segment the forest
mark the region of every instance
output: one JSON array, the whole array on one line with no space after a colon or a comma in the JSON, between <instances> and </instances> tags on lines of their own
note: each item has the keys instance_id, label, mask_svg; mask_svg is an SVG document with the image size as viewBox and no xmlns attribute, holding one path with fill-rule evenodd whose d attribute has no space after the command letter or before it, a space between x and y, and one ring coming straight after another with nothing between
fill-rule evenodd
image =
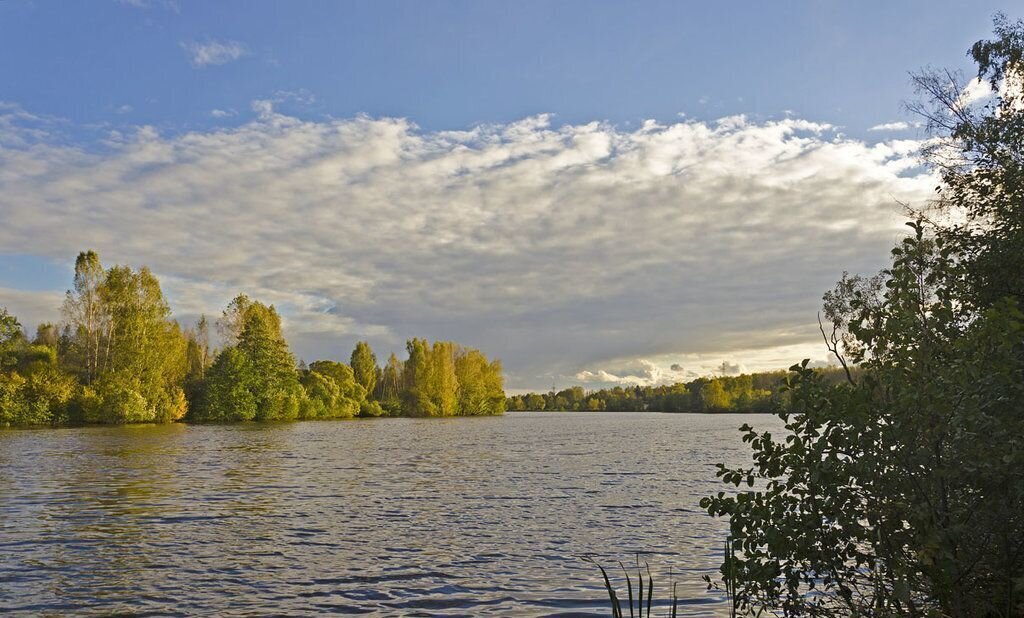
<instances>
[{"instance_id":1,"label":"forest","mask_svg":"<svg viewBox=\"0 0 1024 618\"><path fill-rule=\"evenodd\" d=\"M449 342L412 339L407 342L408 359L400 360L392 353L382 368L368 342L358 342L347 364L330 360L298 364L283 334L281 317L275 309L243 294L233 299L213 325L222 347L214 349L210 323L204 315L195 326L184 328L171 317L171 308L151 270L118 265L104 269L96 252L84 251L76 258L73 290L67 291L60 324L42 323L30 339L17 318L0 306L0 426L24 426L139 423L269 421L391 416L433 417L502 414L506 406L501 364L478 351Z\"/></svg>"},{"instance_id":2,"label":"forest","mask_svg":"<svg viewBox=\"0 0 1024 618\"><path fill-rule=\"evenodd\" d=\"M731 412L742 413L770 413L787 402L787 396L784 388L787 372L780 370L729 376L701 377L688 382L654 386L619 386L587 392L582 386L575 386L558 391L509 396L505 408L514 411L639 411L713 413ZM839 368L826 367L814 370L826 381L836 383L845 379L845 372Z\"/></svg>"}]
</instances>

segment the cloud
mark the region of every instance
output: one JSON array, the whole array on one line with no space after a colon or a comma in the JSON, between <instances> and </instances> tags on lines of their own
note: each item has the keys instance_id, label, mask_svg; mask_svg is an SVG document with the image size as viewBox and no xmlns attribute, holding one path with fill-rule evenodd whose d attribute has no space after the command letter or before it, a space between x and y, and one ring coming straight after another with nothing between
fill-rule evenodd
<instances>
[{"instance_id":1,"label":"cloud","mask_svg":"<svg viewBox=\"0 0 1024 618\"><path fill-rule=\"evenodd\" d=\"M986 99L994 94L988 82L976 77L969 81L960 94L960 105L967 106Z\"/></svg>"},{"instance_id":2,"label":"cloud","mask_svg":"<svg viewBox=\"0 0 1024 618\"><path fill-rule=\"evenodd\" d=\"M722 376L732 376L741 374L746 371L744 366L740 363L725 361L723 361L717 368L716 374Z\"/></svg>"},{"instance_id":3,"label":"cloud","mask_svg":"<svg viewBox=\"0 0 1024 618\"><path fill-rule=\"evenodd\" d=\"M5 287L0 287L0 307L6 308L10 313L17 317L24 328L32 335L35 326L43 322L57 322L60 318L60 310L64 297L63 291L46 291L22 290Z\"/></svg>"},{"instance_id":4,"label":"cloud","mask_svg":"<svg viewBox=\"0 0 1024 618\"><path fill-rule=\"evenodd\" d=\"M909 130L910 128L920 126L917 124L911 124L904 121L896 121L894 122L884 123L872 126L867 130L872 132L883 131L888 131L892 132Z\"/></svg>"},{"instance_id":5,"label":"cloud","mask_svg":"<svg viewBox=\"0 0 1024 618\"><path fill-rule=\"evenodd\" d=\"M220 109L214 109L210 111L210 116L218 119L232 117L237 115L237 111L233 109L224 110Z\"/></svg>"},{"instance_id":6,"label":"cloud","mask_svg":"<svg viewBox=\"0 0 1024 618\"><path fill-rule=\"evenodd\" d=\"M355 340L368 338L383 358L413 336L457 340L503 358L512 388L544 388L586 372L655 381L671 373L674 362L694 373L712 371L725 357L752 369L798 362L806 345L821 350L814 318L822 294L844 271L871 272L883 265L892 244L903 232L899 200L916 205L929 198L936 179L920 173L914 140L896 140L870 144L839 136L827 125L795 118L759 123L738 116L711 123L683 121L628 130L599 122L554 127L547 115L453 131L424 131L406 119L360 117L312 122L283 114L269 100L255 104L258 116L235 127L166 134L146 126L93 143L71 142L12 107L0 108L0 247L69 263L80 249L95 248L106 263L148 264L162 279L178 316L214 314L240 290L279 306L297 354L304 358L346 358ZM637 359L654 362L660 374Z\"/></svg>"},{"instance_id":7,"label":"cloud","mask_svg":"<svg viewBox=\"0 0 1024 618\"><path fill-rule=\"evenodd\" d=\"M586 370L577 373L574 377L579 383L593 386L597 385L601 387L624 385L655 386L680 382L686 380L686 374L680 366L674 364L667 369L645 359L637 359L637 360L613 371L599 370L595 372Z\"/></svg>"},{"instance_id":8,"label":"cloud","mask_svg":"<svg viewBox=\"0 0 1024 618\"><path fill-rule=\"evenodd\" d=\"M147 9L157 7L163 8L171 11L175 13L180 13L180 3L176 0L115 0L118 4L138 9Z\"/></svg>"},{"instance_id":9,"label":"cloud","mask_svg":"<svg viewBox=\"0 0 1024 618\"><path fill-rule=\"evenodd\" d=\"M240 59L248 53L245 47L241 43L234 41L217 41L211 40L206 42L199 42L193 41L180 43L181 47L186 53L190 63L195 67L202 68L213 65L222 65Z\"/></svg>"}]
</instances>

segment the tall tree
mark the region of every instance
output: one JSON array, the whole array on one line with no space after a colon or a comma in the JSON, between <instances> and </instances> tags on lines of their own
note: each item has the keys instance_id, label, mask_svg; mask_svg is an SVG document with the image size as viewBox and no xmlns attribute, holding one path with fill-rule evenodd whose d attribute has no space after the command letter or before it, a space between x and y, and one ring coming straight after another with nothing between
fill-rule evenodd
<instances>
[{"instance_id":1,"label":"tall tree","mask_svg":"<svg viewBox=\"0 0 1024 618\"><path fill-rule=\"evenodd\" d=\"M412 416L436 416L436 407L430 396L430 384L431 350L426 340L415 338L407 342L408 357L406 361L402 372L404 384L402 396L404 414Z\"/></svg>"},{"instance_id":2,"label":"tall tree","mask_svg":"<svg viewBox=\"0 0 1024 618\"><path fill-rule=\"evenodd\" d=\"M62 312L73 336L70 361L85 384L91 384L96 378L99 372L101 344L109 329L109 321L100 291L106 276L97 254L92 250L82 252L76 257L73 289L67 292Z\"/></svg>"},{"instance_id":3,"label":"tall tree","mask_svg":"<svg viewBox=\"0 0 1024 618\"><path fill-rule=\"evenodd\" d=\"M186 395L190 402L194 402L200 395L203 382L211 363L209 332L209 326L206 316L202 315L194 328L188 329L185 333L187 341L187 364L185 382Z\"/></svg>"},{"instance_id":4,"label":"tall tree","mask_svg":"<svg viewBox=\"0 0 1024 618\"><path fill-rule=\"evenodd\" d=\"M457 396L458 400L457 415L489 415L502 413L505 408L505 401L501 365L499 361L490 362L480 351L473 349L458 349L455 358L455 371L458 388ZM582 388L576 387L579 391L582 398Z\"/></svg>"},{"instance_id":5,"label":"tall tree","mask_svg":"<svg viewBox=\"0 0 1024 618\"><path fill-rule=\"evenodd\" d=\"M381 404L383 409L390 415L397 415L401 413L401 397L404 383L403 374L404 366L393 352L381 373L381 377L377 386L377 399Z\"/></svg>"},{"instance_id":6,"label":"tall tree","mask_svg":"<svg viewBox=\"0 0 1024 618\"><path fill-rule=\"evenodd\" d=\"M98 372L94 378L101 403L92 410L90 420L102 422L164 422L177 420L184 416L187 406L182 388L186 367L186 342L176 322L170 319L170 308L154 275L145 267L136 272L125 266L115 266L108 271L103 282L98 288L98 297L104 312L106 329L98 359Z\"/></svg>"},{"instance_id":7,"label":"tall tree","mask_svg":"<svg viewBox=\"0 0 1024 618\"><path fill-rule=\"evenodd\" d=\"M373 396L375 389L378 376L378 372L377 359L368 343L364 341L360 341L356 345L351 355L350 363L355 379L366 391L368 398Z\"/></svg>"},{"instance_id":8,"label":"tall tree","mask_svg":"<svg viewBox=\"0 0 1024 618\"><path fill-rule=\"evenodd\" d=\"M301 392L294 358L282 333L280 317L273 306L267 306L254 301L244 313L237 347L248 359L257 378L253 386L253 393L258 404L257 420L272 420L294 418L298 416Z\"/></svg>"},{"instance_id":9,"label":"tall tree","mask_svg":"<svg viewBox=\"0 0 1024 618\"><path fill-rule=\"evenodd\" d=\"M433 415L442 416L451 416L456 413L458 398L458 381L455 369L454 344L450 342L434 342L430 356L428 385L429 395L433 403Z\"/></svg>"}]
</instances>

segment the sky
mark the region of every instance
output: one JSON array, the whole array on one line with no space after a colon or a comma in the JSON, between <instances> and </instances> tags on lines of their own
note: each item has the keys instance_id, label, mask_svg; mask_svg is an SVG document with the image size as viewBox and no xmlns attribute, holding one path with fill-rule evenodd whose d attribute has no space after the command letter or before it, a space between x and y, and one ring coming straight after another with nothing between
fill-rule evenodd
<instances>
[{"instance_id":1,"label":"sky","mask_svg":"<svg viewBox=\"0 0 1024 618\"><path fill-rule=\"evenodd\" d=\"M297 357L346 359L355 341L370 340L382 361L412 336L456 340L504 361L508 390L669 383L703 375L783 368L804 358L828 362L815 322L822 294L845 272L873 273L885 265L889 249L905 231L902 204L925 205L937 182L914 156L926 134L902 103L915 97L907 74L929 65L971 72L965 51L988 33L996 10L1020 18L1015 2L530 2L210 2L131 0L72 3L0 1L0 301L28 327L56 319L78 250L95 249L105 264L147 265L160 277L178 320L189 325L201 314L214 315L239 291L278 306Z\"/></svg>"}]
</instances>

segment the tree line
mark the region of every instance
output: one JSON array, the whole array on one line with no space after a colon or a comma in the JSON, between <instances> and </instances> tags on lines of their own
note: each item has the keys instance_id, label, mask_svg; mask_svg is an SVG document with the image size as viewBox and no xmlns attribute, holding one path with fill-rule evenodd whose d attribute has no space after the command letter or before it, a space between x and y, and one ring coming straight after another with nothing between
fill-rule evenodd
<instances>
[{"instance_id":1,"label":"tree line","mask_svg":"<svg viewBox=\"0 0 1024 618\"><path fill-rule=\"evenodd\" d=\"M241 294L234 298L214 325L223 345L219 350L212 348L211 325L204 315L194 327L183 328L171 316L171 310L158 281L148 267L135 270L127 266L103 267L96 252L84 251L76 259L73 289L66 293L60 324L42 323L30 339L15 316L0 307L0 426L92 424L261 421L392 416L500 415L505 409L502 366L477 350L449 342L414 339L407 342L408 359L401 361L393 353L382 368L368 343L358 342L347 364L330 360L297 363L283 334L281 318L276 309Z\"/></svg>"},{"instance_id":2,"label":"tree line","mask_svg":"<svg viewBox=\"0 0 1024 618\"><path fill-rule=\"evenodd\" d=\"M587 392L582 386L575 386L558 391L509 396L505 408L515 411L644 411L710 413L732 412L755 413L770 413L786 402L786 391L782 388L788 372L780 370L745 374L735 376L701 377L688 382L657 386L619 386ZM842 369L826 367L816 370L824 380L834 383L843 379Z\"/></svg>"}]
</instances>

